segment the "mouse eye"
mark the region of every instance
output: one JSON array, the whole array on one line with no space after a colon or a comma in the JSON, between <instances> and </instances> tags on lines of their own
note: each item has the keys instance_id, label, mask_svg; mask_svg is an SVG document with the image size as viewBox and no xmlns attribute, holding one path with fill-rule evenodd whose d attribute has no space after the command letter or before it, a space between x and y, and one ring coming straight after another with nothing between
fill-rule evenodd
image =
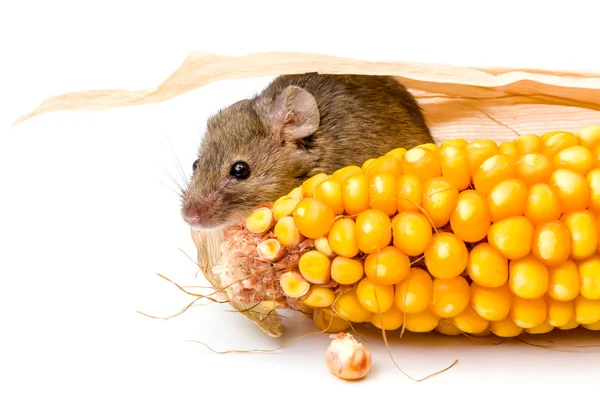
<instances>
[{"instance_id":1,"label":"mouse eye","mask_svg":"<svg viewBox=\"0 0 600 400\"><path fill-rule=\"evenodd\" d=\"M192 167L194 172L197 170L199 162L198 158L197 160L195 160Z\"/></svg>"},{"instance_id":2,"label":"mouse eye","mask_svg":"<svg viewBox=\"0 0 600 400\"><path fill-rule=\"evenodd\" d=\"M250 175L250 169L249 165L245 162L241 161L237 161L239 162L234 163L231 168L230 171L230 175L235 178L238 179L247 179Z\"/></svg>"}]
</instances>

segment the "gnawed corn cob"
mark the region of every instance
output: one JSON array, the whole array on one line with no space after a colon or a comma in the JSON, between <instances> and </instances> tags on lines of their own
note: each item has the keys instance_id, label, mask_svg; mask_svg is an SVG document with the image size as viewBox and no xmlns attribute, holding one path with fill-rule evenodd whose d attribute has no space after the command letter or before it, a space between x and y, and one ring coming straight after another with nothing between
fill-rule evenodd
<instances>
[{"instance_id":1,"label":"gnawed corn cob","mask_svg":"<svg viewBox=\"0 0 600 400\"><path fill-rule=\"evenodd\" d=\"M396 149L360 166L348 166L330 175L317 174L270 206L262 207L246 220L228 230L221 248L223 256L211 271L231 301L251 305L267 303L311 313L316 327L333 333L349 328L349 324L367 323L388 330L404 329L415 332L437 331L450 335L464 333L479 335L493 334L502 337L544 333L556 328L564 330L581 326L596 331L600 329L600 126L583 129L576 134L559 130L541 135L526 135L500 145L487 139L468 143L461 139L407 149Z\"/></svg>"}]
</instances>

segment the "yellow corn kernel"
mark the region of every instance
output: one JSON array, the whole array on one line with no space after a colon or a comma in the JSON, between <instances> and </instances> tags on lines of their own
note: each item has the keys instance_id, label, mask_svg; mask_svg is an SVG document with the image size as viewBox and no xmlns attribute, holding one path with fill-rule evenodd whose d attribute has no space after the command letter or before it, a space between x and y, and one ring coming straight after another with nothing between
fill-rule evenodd
<instances>
[{"instance_id":1,"label":"yellow corn kernel","mask_svg":"<svg viewBox=\"0 0 600 400\"><path fill-rule=\"evenodd\" d=\"M295 199L299 201L300 200L303 198L302 191L302 187L300 186L293 189L288 193L287 198Z\"/></svg>"},{"instance_id":2,"label":"yellow corn kernel","mask_svg":"<svg viewBox=\"0 0 600 400\"><path fill-rule=\"evenodd\" d=\"M575 307L573 301L558 301L548 297L546 298L547 308L547 320L550 325L555 327L559 327L568 324L575 316Z\"/></svg>"},{"instance_id":3,"label":"yellow corn kernel","mask_svg":"<svg viewBox=\"0 0 600 400\"><path fill-rule=\"evenodd\" d=\"M275 222L272 211L268 208L264 207L261 207L248 216L246 220L246 229L251 232L258 234L262 234L270 230L274 226Z\"/></svg>"},{"instance_id":4,"label":"yellow corn kernel","mask_svg":"<svg viewBox=\"0 0 600 400\"><path fill-rule=\"evenodd\" d=\"M561 132L551 136L546 139L542 138L543 142L542 153L547 157L552 160L559 152L567 148L574 146L579 145L579 138L572 133L568 132Z\"/></svg>"},{"instance_id":5,"label":"yellow corn kernel","mask_svg":"<svg viewBox=\"0 0 600 400\"><path fill-rule=\"evenodd\" d=\"M300 200L295 198L288 197L273 204L272 210L274 219L277 221L286 216L292 215L296 207Z\"/></svg>"},{"instance_id":6,"label":"yellow corn kernel","mask_svg":"<svg viewBox=\"0 0 600 400\"><path fill-rule=\"evenodd\" d=\"M317 186L323 182L329 179L328 175L324 173L319 173L312 176L303 182L302 186L302 193L303 197L312 197Z\"/></svg>"},{"instance_id":7,"label":"yellow corn kernel","mask_svg":"<svg viewBox=\"0 0 600 400\"><path fill-rule=\"evenodd\" d=\"M576 321L580 324L592 324L600 321L600 299L596 300L591 300L584 297L580 295L574 301L575 311L575 315Z\"/></svg>"},{"instance_id":8,"label":"yellow corn kernel","mask_svg":"<svg viewBox=\"0 0 600 400\"><path fill-rule=\"evenodd\" d=\"M404 320L403 313L396 308L392 307L387 311L383 313L371 313L371 323L379 329L392 330L396 330L400 328Z\"/></svg>"},{"instance_id":9,"label":"yellow corn kernel","mask_svg":"<svg viewBox=\"0 0 600 400\"><path fill-rule=\"evenodd\" d=\"M577 264L572 260L568 260L560 265L548 268L548 289L547 293L550 298L560 301L565 301L574 300L579 295L580 289L580 279Z\"/></svg>"},{"instance_id":10,"label":"yellow corn kernel","mask_svg":"<svg viewBox=\"0 0 600 400\"><path fill-rule=\"evenodd\" d=\"M452 147L460 149L464 149L467 146L468 142L467 140L460 138L455 138L457 139L453 139L445 140L445 141L441 143L440 148L442 150L448 147Z\"/></svg>"},{"instance_id":11,"label":"yellow corn kernel","mask_svg":"<svg viewBox=\"0 0 600 400\"><path fill-rule=\"evenodd\" d=\"M444 335L451 336L455 336L462 335L462 331L454 325L454 318L448 318L446 319L440 319L435 329L438 332Z\"/></svg>"},{"instance_id":12,"label":"yellow corn kernel","mask_svg":"<svg viewBox=\"0 0 600 400\"><path fill-rule=\"evenodd\" d=\"M556 169L565 168L584 176L594 168L594 161L592 153L589 149L584 146L579 145L566 148L561 151L554 157L553 164L553 168Z\"/></svg>"},{"instance_id":13,"label":"yellow corn kernel","mask_svg":"<svg viewBox=\"0 0 600 400\"><path fill-rule=\"evenodd\" d=\"M383 173L388 173L392 175L397 179L403 174L402 163L396 157L384 155L377 158L372 162L368 166L365 171L368 178L372 177L375 175Z\"/></svg>"},{"instance_id":14,"label":"yellow corn kernel","mask_svg":"<svg viewBox=\"0 0 600 400\"><path fill-rule=\"evenodd\" d=\"M512 291L515 295L524 299L534 299L541 298L546 292L548 288L549 278L548 268L541 262L531 255L522 258L509 261L509 285Z\"/></svg>"},{"instance_id":15,"label":"yellow corn kernel","mask_svg":"<svg viewBox=\"0 0 600 400\"><path fill-rule=\"evenodd\" d=\"M460 239L466 242L477 242L485 238L491 225L491 219L486 198L480 192L473 190L464 190L458 196L456 206L450 217L450 223L453 233Z\"/></svg>"},{"instance_id":16,"label":"yellow corn kernel","mask_svg":"<svg viewBox=\"0 0 600 400\"><path fill-rule=\"evenodd\" d=\"M468 274L472 281L484 287L499 287L507 283L509 274L509 265L508 260L488 243L483 242L477 245L470 251L468 260L467 269Z\"/></svg>"},{"instance_id":17,"label":"yellow corn kernel","mask_svg":"<svg viewBox=\"0 0 600 400\"><path fill-rule=\"evenodd\" d=\"M575 211L584 210L587 208L589 200L589 190L586 178L578 173L565 169L556 169L552 174L550 178L550 184L557 194L561 210L564 213Z\"/></svg>"},{"instance_id":18,"label":"yellow corn kernel","mask_svg":"<svg viewBox=\"0 0 600 400\"><path fill-rule=\"evenodd\" d=\"M336 256L331 263L331 278L336 282L343 285L350 285L359 281L364 275L363 265L360 260L340 256Z\"/></svg>"},{"instance_id":19,"label":"yellow corn kernel","mask_svg":"<svg viewBox=\"0 0 600 400\"><path fill-rule=\"evenodd\" d=\"M300 233L295 224L294 220L292 216L285 216L278 220L273 229L273 232L276 238L282 245L290 247L294 247L298 245L304 238Z\"/></svg>"},{"instance_id":20,"label":"yellow corn kernel","mask_svg":"<svg viewBox=\"0 0 600 400\"><path fill-rule=\"evenodd\" d=\"M359 167L355 165L350 165L352 166L347 166L339 169L332 174L330 178L337 180L342 186L345 180L345 179L353 175L360 174L358 173L363 173L363 170Z\"/></svg>"},{"instance_id":21,"label":"yellow corn kernel","mask_svg":"<svg viewBox=\"0 0 600 400\"><path fill-rule=\"evenodd\" d=\"M517 149L514 143L512 142L504 142L499 145L499 153L502 154L506 155L510 157L514 160L518 159L519 154Z\"/></svg>"},{"instance_id":22,"label":"yellow corn kernel","mask_svg":"<svg viewBox=\"0 0 600 400\"><path fill-rule=\"evenodd\" d=\"M562 213L558 196L549 184L545 183L539 183L531 186L529 190L527 201L524 213L525 217L530 220L533 225L539 225L543 223L559 219Z\"/></svg>"},{"instance_id":23,"label":"yellow corn kernel","mask_svg":"<svg viewBox=\"0 0 600 400\"><path fill-rule=\"evenodd\" d=\"M397 148L390 151L385 154L387 156L391 156L397 159L400 163L402 162L407 151L407 149L403 148Z\"/></svg>"},{"instance_id":24,"label":"yellow corn kernel","mask_svg":"<svg viewBox=\"0 0 600 400\"><path fill-rule=\"evenodd\" d=\"M592 331L600 331L600 321L597 322L592 324L587 324L581 325L585 328Z\"/></svg>"},{"instance_id":25,"label":"yellow corn kernel","mask_svg":"<svg viewBox=\"0 0 600 400\"><path fill-rule=\"evenodd\" d=\"M595 168L587 174L586 178L588 182L589 190L589 198L588 209L596 215L600 215L600 168Z\"/></svg>"},{"instance_id":26,"label":"yellow corn kernel","mask_svg":"<svg viewBox=\"0 0 600 400\"><path fill-rule=\"evenodd\" d=\"M416 147L421 148L429 149L430 150L436 154L438 154L439 150L439 146L438 146L434 143L424 143L416 146Z\"/></svg>"},{"instance_id":27,"label":"yellow corn kernel","mask_svg":"<svg viewBox=\"0 0 600 400\"><path fill-rule=\"evenodd\" d=\"M423 190L422 207L425 213L431 220L436 228L442 227L448 223L455 208L458 197L458 189L452 186L448 180L442 177L436 177L428 180L423 184Z\"/></svg>"},{"instance_id":28,"label":"yellow corn kernel","mask_svg":"<svg viewBox=\"0 0 600 400\"><path fill-rule=\"evenodd\" d=\"M362 307L357 295L356 287L344 292L334 301L333 308L335 312L340 317L345 320L352 323L361 323L370 321L371 313Z\"/></svg>"},{"instance_id":29,"label":"yellow corn kernel","mask_svg":"<svg viewBox=\"0 0 600 400\"><path fill-rule=\"evenodd\" d=\"M434 313L442 318L449 318L454 317L463 312L469 304L470 298L470 288L468 283L463 276L459 276L449 279L433 279L433 293L430 308Z\"/></svg>"},{"instance_id":30,"label":"yellow corn kernel","mask_svg":"<svg viewBox=\"0 0 600 400\"><path fill-rule=\"evenodd\" d=\"M520 155L524 155L532 153L541 153L542 149L542 141L539 135L529 134L525 134L520 136L513 141L517 150Z\"/></svg>"},{"instance_id":31,"label":"yellow corn kernel","mask_svg":"<svg viewBox=\"0 0 600 400\"><path fill-rule=\"evenodd\" d=\"M344 206L342 196L342 184L338 179L331 178L320 183L314 190L314 198L320 201L332 210L334 214L339 215L344 213Z\"/></svg>"},{"instance_id":32,"label":"yellow corn kernel","mask_svg":"<svg viewBox=\"0 0 600 400\"><path fill-rule=\"evenodd\" d=\"M514 323L510 317L507 317L499 321L490 321L490 329L496 336L505 338L516 337L520 335L523 331L523 329Z\"/></svg>"},{"instance_id":33,"label":"yellow corn kernel","mask_svg":"<svg viewBox=\"0 0 600 400\"><path fill-rule=\"evenodd\" d=\"M397 211L398 197L398 178L388 172L383 172L369 176L369 190L370 204L371 208L381 210L389 216L394 215Z\"/></svg>"},{"instance_id":34,"label":"yellow corn kernel","mask_svg":"<svg viewBox=\"0 0 600 400\"><path fill-rule=\"evenodd\" d=\"M314 240L314 245L316 250L328 257L333 257L336 255L335 254L332 249L327 238L325 237L321 237Z\"/></svg>"},{"instance_id":35,"label":"yellow corn kernel","mask_svg":"<svg viewBox=\"0 0 600 400\"><path fill-rule=\"evenodd\" d=\"M476 190L485 196L487 196L493 187L497 184L507 179L515 178L517 173L517 168L516 163L510 156L503 154L496 154L485 160L478 168L473 177L473 182Z\"/></svg>"},{"instance_id":36,"label":"yellow corn kernel","mask_svg":"<svg viewBox=\"0 0 600 400\"><path fill-rule=\"evenodd\" d=\"M394 300L394 285L385 285L376 283L367 277L364 277L358 284L356 290L357 296L362 307L368 311L375 313L383 313L389 310L393 306Z\"/></svg>"},{"instance_id":37,"label":"yellow corn kernel","mask_svg":"<svg viewBox=\"0 0 600 400\"><path fill-rule=\"evenodd\" d=\"M443 145L439 153L440 160L441 174L451 185L459 190L463 190L469 187L471 182L471 178L467 156L463 148L449 146L443 147Z\"/></svg>"},{"instance_id":38,"label":"yellow corn kernel","mask_svg":"<svg viewBox=\"0 0 600 400\"><path fill-rule=\"evenodd\" d=\"M434 277L440 279L449 279L461 275L466 268L468 261L468 251L464 242L458 238L455 234L447 232L440 232L433 235L432 239L424 254L424 260L430 274Z\"/></svg>"},{"instance_id":39,"label":"yellow corn kernel","mask_svg":"<svg viewBox=\"0 0 600 400\"><path fill-rule=\"evenodd\" d=\"M580 144L588 148L589 149L593 149L595 146L600 144L600 126L590 126L582 129L576 134L579 138Z\"/></svg>"},{"instance_id":40,"label":"yellow corn kernel","mask_svg":"<svg viewBox=\"0 0 600 400\"><path fill-rule=\"evenodd\" d=\"M537 183L547 183L553 170L551 161L545 156L539 153L530 153L522 156L517 162L517 177L529 186Z\"/></svg>"},{"instance_id":41,"label":"yellow corn kernel","mask_svg":"<svg viewBox=\"0 0 600 400\"><path fill-rule=\"evenodd\" d=\"M531 252L533 235L534 228L530 220L523 216L516 216L507 218L492 224L487 236L488 242L505 257L511 260L521 258L527 255Z\"/></svg>"},{"instance_id":42,"label":"yellow corn kernel","mask_svg":"<svg viewBox=\"0 0 600 400\"><path fill-rule=\"evenodd\" d=\"M391 222L389 217L382 211L373 209L362 211L356 218L356 239L359 250L366 254L375 252L387 246L391 241L392 232L391 231Z\"/></svg>"},{"instance_id":43,"label":"yellow corn kernel","mask_svg":"<svg viewBox=\"0 0 600 400\"><path fill-rule=\"evenodd\" d=\"M304 236L310 239L314 239L326 235L329 231L335 220L335 216L332 210L318 200L311 198L305 198L299 202L293 214L294 221L300 233Z\"/></svg>"},{"instance_id":44,"label":"yellow corn kernel","mask_svg":"<svg viewBox=\"0 0 600 400\"><path fill-rule=\"evenodd\" d=\"M489 321L499 321L504 319L509 315L512 303L513 296L510 290L508 283L500 287L494 288L484 287L474 282L470 285L471 299L471 303L475 311L483 318Z\"/></svg>"},{"instance_id":45,"label":"yellow corn kernel","mask_svg":"<svg viewBox=\"0 0 600 400\"><path fill-rule=\"evenodd\" d=\"M600 299L600 255L597 254L587 259L579 261L577 263L580 282L580 294L584 297L591 300L596 300Z\"/></svg>"},{"instance_id":46,"label":"yellow corn kernel","mask_svg":"<svg viewBox=\"0 0 600 400\"><path fill-rule=\"evenodd\" d=\"M369 196L369 184L367 175L364 173L357 173L346 178L342 185L342 198L345 210L348 215L355 215L369 208L370 201Z\"/></svg>"},{"instance_id":47,"label":"yellow corn kernel","mask_svg":"<svg viewBox=\"0 0 600 400\"><path fill-rule=\"evenodd\" d=\"M332 312L326 309L315 309L313 313L313 322L318 329L324 332L331 333L336 333L344 331L350 327L349 323L343 319L337 316L332 314Z\"/></svg>"},{"instance_id":48,"label":"yellow corn kernel","mask_svg":"<svg viewBox=\"0 0 600 400\"><path fill-rule=\"evenodd\" d=\"M406 279L395 286L395 297L394 301L395 307L401 311L409 313L420 313L426 309L430 303L433 296L433 282L431 276L425 271L419 268L411 268Z\"/></svg>"},{"instance_id":49,"label":"yellow corn kernel","mask_svg":"<svg viewBox=\"0 0 600 400\"><path fill-rule=\"evenodd\" d=\"M499 149L497 143L491 140L486 139L482 139L471 142L464 148L469 167L469 172L471 176L474 176L477 170L482 163L489 158L499 153Z\"/></svg>"},{"instance_id":50,"label":"yellow corn kernel","mask_svg":"<svg viewBox=\"0 0 600 400\"><path fill-rule=\"evenodd\" d=\"M280 242L276 239L267 239L260 242L257 246L256 250L259 257L263 260L271 262L275 262L279 260L284 255L285 251Z\"/></svg>"},{"instance_id":51,"label":"yellow corn kernel","mask_svg":"<svg viewBox=\"0 0 600 400\"><path fill-rule=\"evenodd\" d=\"M328 234L328 238L329 244L335 253L342 256L351 258L357 255L359 251L356 235L356 224L352 219L345 217L336 220L332 226Z\"/></svg>"},{"instance_id":52,"label":"yellow corn kernel","mask_svg":"<svg viewBox=\"0 0 600 400\"><path fill-rule=\"evenodd\" d=\"M558 329L563 330L569 330L576 329L580 325L576 320L574 317L570 322L562 326L557 327Z\"/></svg>"},{"instance_id":53,"label":"yellow corn kernel","mask_svg":"<svg viewBox=\"0 0 600 400\"><path fill-rule=\"evenodd\" d=\"M564 133L567 131L558 130L556 131L547 132L541 135L542 147L543 145L544 141L545 142L551 137L560 133Z\"/></svg>"},{"instance_id":54,"label":"yellow corn kernel","mask_svg":"<svg viewBox=\"0 0 600 400\"><path fill-rule=\"evenodd\" d=\"M431 225L428 219L423 215L416 212L408 211L397 214L391 221L392 228L393 245L406 254L413 257L422 254L430 244L433 234Z\"/></svg>"},{"instance_id":55,"label":"yellow corn kernel","mask_svg":"<svg viewBox=\"0 0 600 400\"><path fill-rule=\"evenodd\" d=\"M280 285L285 295L289 297L294 298L302 297L307 294L310 288L310 283L305 280L299 272L295 271L289 271L284 273L280 277Z\"/></svg>"},{"instance_id":56,"label":"yellow corn kernel","mask_svg":"<svg viewBox=\"0 0 600 400\"><path fill-rule=\"evenodd\" d=\"M550 332L555 328L546 321L545 321L540 324L532 328L529 328L525 330L527 333L532 334L544 334Z\"/></svg>"},{"instance_id":57,"label":"yellow corn kernel","mask_svg":"<svg viewBox=\"0 0 600 400\"><path fill-rule=\"evenodd\" d=\"M511 309L510 316L514 323L518 326L525 329L534 327L544 322L547 317L547 306L544 298L530 299L525 299L515 296L513 299Z\"/></svg>"},{"instance_id":58,"label":"yellow corn kernel","mask_svg":"<svg viewBox=\"0 0 600 400\"><path fill-rule=\"evenodd\" d=\"M571 246L571 259L576 260L580 260L585 259L595 254L598 248L599 236L598 227L598 223L594 214L590 211L586 210L576 211L564 214L561 218L570 232Z\"/></svg>"},{"instance_id":59,"label":"yellow corn kernel","mask_svg":"<svg viewBox=\"0 0 600 400\"><path fill-rule=\"evenodd\" d=\"M333 290L329 288L321 286L313 286L308 293L306 297L302 302L307 306L315 308L321 308L330 307L334 302L335 298L335 294Z\"/></svg>"},{"instance_id":60,"label":"yellow corn kernel","mask_svg":"<svg viewBox=\"0 0 600 400\"><path fill-rule=\"evenodd\" d=\"M371 163L375 161L375 158L371 158L366 160L365 160L361 168L364 173L370 165Z\"/></svg>"},{"instance_id":61,"label":"yellow corn kernel","mask_svg":"<svg viewBox=\"0 0 600 400\"><path fill-rule=\"evenodd\" d=\"M551 221L537 226L534 231L532 249L532 254L540 261L549 266L554 266L559 265L567 261L571 254L571 234L565 223L561 221Z\"/></svg>"},{"instance_id":62,"label":"yellow corn kernel","mask_svg":"<svg viewBox=\"0 0 600 400\"><path fill-rule=\"evenodd\" d=\"M364 268L366 276L370 278L375 283L387 285L393 285L402 281L407 277L410 269L410 260L408 256L393 246L387 246L379 251L369 254L364 261Z\"/></svg>"},{"instance_id":63,"label":"yellow corn kernel","mask_svg":"<svg viewBox=\"0 0 600 400\"><path fill-rule=\"evenodd\" d=\"M404 325L406 330L417 333L424 333L433 331L437 327L441 317L438 316L429 309L425 309L424 311L417 313L408 313L404 315Z\"/></svg>"},{"instance_id":64,"label":"yellow corn kernel","mask_svg":"<svg viewBox=\"0 0 600 400\"><path fill-rule=\"evenodd\" d=\"M330 266L331 262L329 258L325 255L316 250L309 250L301 256L298 262L298 267L301 274L308 282L318 284L324 284L330 279Z\"/></svg>"},{"instance_id":65,"label":"yellow corn kernel","mask_svg":"<svg viewBox=\"0 0 600 400\"><path fill-rule=\"evenodd\" d=\"M419 211L422 200L422 186L420 180L414 175L407 175L405 174L399 178L397 186L398 193L397 210L398 212L411 211Z\"/></svg>"},{"instance_id":66,"label":"yellow corn kernel","mask_svg":"<svg viewBox=\"0 0 600 400\"><path fill-rule=\"evenodd\" d=\"M421 147L415 147L407 151L402 162L402 169L404 173L417 176L421 182L425 182L430 179L441 176L441 167L439 159L435 152L434 152L429 149Z\"/></svg>"},{"instance_id":67,"label":"yellow corn kernel","mask_svg":"<svg viewBox=\"0 0 600 400\"><path fill-rule=\"evenodd\" d=\"M520 179L508 179L499 183L492 188L487 198L490 216L492 222L497 222L508 217L519 216L524 214L527 204L529 190L526 184Z\"/></svg>"},{"instance_id":68,"label":"yellow corn kernel","mask_svg":"<svg viewBox=\"0 0 600 400\"><path fill-rule=\"evenodd\" d=\"M478 334L483 332L487 330L489 326L489 321L481 317L473 308L469 306L461 313L453 318L454 324L459 330L465 333L472 334Z\"/></svg>"}]
</instances>

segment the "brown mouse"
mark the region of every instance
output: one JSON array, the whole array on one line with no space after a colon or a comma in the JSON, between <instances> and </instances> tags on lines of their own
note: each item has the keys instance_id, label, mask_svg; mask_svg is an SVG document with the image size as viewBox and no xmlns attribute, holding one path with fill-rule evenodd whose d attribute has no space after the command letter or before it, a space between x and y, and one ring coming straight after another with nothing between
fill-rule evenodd
<instances>
[{"instance_id":1,"label":"brown mouse","mask_svg":"<svg viewBox=\"0 0 600 400\"><path fill-rule=\"evenodd\" d=\"M183 192L182 214L185 221L195 230L210 230L237 223L259 205L272 202L301 184L306 179L320 172L329 174L344 166L357 165L399 147L408 148L433 141L421 110L413 96L394 78L386 76L341 75L309 74L279 76L257 96L234 103L208 119L206 132L201 142L197 159L193 166L193 174L187 188Z\"/></svg>"}]
</instances>

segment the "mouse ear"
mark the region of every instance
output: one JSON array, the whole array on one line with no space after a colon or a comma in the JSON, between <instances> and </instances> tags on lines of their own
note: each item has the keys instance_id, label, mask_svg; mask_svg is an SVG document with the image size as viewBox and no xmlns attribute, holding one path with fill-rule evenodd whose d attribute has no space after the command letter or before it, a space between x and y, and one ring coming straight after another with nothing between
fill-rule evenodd
<instances>
[{"instance_id":1,"label":"mouse ear","mask_svg":"<svg viewBox=\"0 0 600 400\"><path fill-rule=\"evenodd\" d=\"M290 85L284 89L274 102L269 111L269 117L272 126L275 132L282 135L285 140L298 140L309 136L318 129L320 121L320 115L315 98L305 90L297 86Z\"/></svg>"}]
</instances>

